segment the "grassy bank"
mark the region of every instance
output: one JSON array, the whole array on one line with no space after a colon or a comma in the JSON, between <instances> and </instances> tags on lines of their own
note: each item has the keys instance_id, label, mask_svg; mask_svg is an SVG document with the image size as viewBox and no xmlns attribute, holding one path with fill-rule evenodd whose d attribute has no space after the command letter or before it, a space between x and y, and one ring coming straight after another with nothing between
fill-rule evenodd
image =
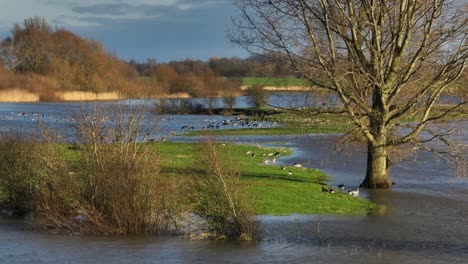
<instances>
[{"instance_id":1,"label":"grassy bank","mask_svg":"<svg viewBox=\"0 0 468 264\"><path fill-rule=\"evenodd\" d=\"M290 135L313 134L333 134L350 132L354 125L348 117L346 113L318 113L320 109L282 110L278 110L271 108L263 108L259 109L234 109L233 114L249 116L251 120L256 120L274 122L278 125L267 128L255 128L227 129L203 131L190 131L183 135L195 136L202 135L206 133L219 136L235 136L258 135ZM444 105L436 105L431 112L431 117L435 117L443 115L445 116L436 122L444 122L456 120L466 120L468 117L468 105L464 105L445 115L444 114L447 110L452 108L452 106ZM402 119L400 123L407 123L416 121L421 118L421 112L410 118ZM219 114L229 114L229 112L223 112L223 109L214 109L212 113Z\"/></svg>"},{"instance_id":2,"label":"grassy bank","mask_svg":"<svg viewBox=\"0 0 468 264\"><path fill-rule=\"evenodd\" d=\"M321 192L321 187L326 184L328 176L316 169L298 168L291 166L284 167L273 164L265 164L264 160L273 160L272 154L277 152L281 154L276 158L292 154L289 149L277 148L261 148L254 146L230 144L218 144L217 150L223 156L229 157L231 162L239 171L241 181L248 186L247 192L255 197L255 208L257 214L283 215L292 214L365 214L376 206L367 200L352 197L338 191L333 194ZM165 142L163 143L153 143L150 147L159 157L161 166L160 175L170 182L171 187L182 183L187 186L176 187L187 190L183 192L189 196L177 198L179 207L188 209L194 206L190 186L186 184L196 178L203 177L205 171L200 168L203 160L198 151L199 143L181 143ZM64 158L74 164L80 161L81 149L66 145L55 145L56 151ZM0 198L6 198L1 192L2 188L0 188Z\"/></svg>"},{"instance_id":3,"label":"grassy bank","mask_svg":"<svg viewBox=\"0 0 468 264\"><path fill-rule=\"evenodd\" d=\"M251 120L267 121L269 122L276 123L276 126L265 128L253 128L231 129L227 129L203 131L190 131L184 135L194 136L206 134L214 135L238 136L253 135L290 135L313 134L327 134L346 133L352 126L352 124L345 114L314 114L312 109L309 114L308 110L296 111L265 109L256 110L248 109L237 109L237 114L244 114L250 117Z\"/></svg>"},{"instance_id":4,"label":"grassy bank","mask_svg":"<svg viewBox=\"0 0 468 264\"><path fill-rule=\"evenodd\" d=\"M242 145L226 144L218 146L219 152L230 157L232 162L239 171L242 180L251 187L247 190L257 198L256 213L261 214L284 215L297 213L302 214L362 214L375 207L375 205L365 200L351 197L346 194L339 192L333 194L321 192L321 187L327 180L327 175L315 169L298 168L287 165L283 171L282 166L271 164L264 164L264 160L270 160L274 158L268 154L277 152L281 153L279 157L292 154L289 149L267 149ZM169 177L182 174L186 172L197 173L193 168L200 162L196 149L198 144L192 143L178 143L166 142L158 146L161 158L165 161L161 172Z\"/></svg>"}]
</instances>

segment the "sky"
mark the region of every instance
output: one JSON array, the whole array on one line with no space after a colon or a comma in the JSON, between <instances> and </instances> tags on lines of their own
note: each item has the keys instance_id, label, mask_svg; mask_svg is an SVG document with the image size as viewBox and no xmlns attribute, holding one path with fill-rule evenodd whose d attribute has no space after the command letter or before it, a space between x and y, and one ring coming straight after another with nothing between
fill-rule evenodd
<instances>
[{"instance_id":1,"label":"sky","mask_svg":"<svg viewBox=\"0 0 468 264\"><path fill-rule=\"evenodd\" d=\"M102 43L107 50L125 60L134 59L138 61L144 61L149 58L154 58L159 62L166 62L172 60L180 60L189 58L206 60L213 56L220 57L246 57L247 53L241 48L234 45L227 40L226 34L228 28L231 24L231 17L235 17L237 11L231 0L0 0L0 35L2 39L8 36L15 23L22 23L25 18L36 16L44 17L49 24L67 29L83 37L94 39Z\"/></svg>"}]
</instances>

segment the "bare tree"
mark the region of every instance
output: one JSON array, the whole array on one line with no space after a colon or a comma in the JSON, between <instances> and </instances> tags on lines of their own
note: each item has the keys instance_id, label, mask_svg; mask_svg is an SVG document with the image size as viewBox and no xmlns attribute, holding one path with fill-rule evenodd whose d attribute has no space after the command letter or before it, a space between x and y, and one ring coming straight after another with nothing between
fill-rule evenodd
<instances>
[{"instance_id":1,"label":"bare tree","mask_svg":"<svg viewBox=\"0 0 468 264\"><path fill-rule=\"evenodd\" d=\"M433 129L429 124L442 118L465 105L466 95L460 94L450 106L434 111L444 93L458 87L451 85L463 73L468 55L466 1L448 0L394 0L384 1L362 0L234 0L241 13L240 17L234 20L235 27L230 35L230 39L254 54L286 54L287 59L298 73L309 80L315 89L322 89L334 92L343 104L343 110L355 126L353 132L365 138L368 148L366 177L361 186L368 188L388 188L391 184L389 173L389 154L391 150L410 144L429 149L428 141L438 140L452 146L448 138L448 130ZM453 153L444 150L443 154Z\"/></svg>"}]
</instances>

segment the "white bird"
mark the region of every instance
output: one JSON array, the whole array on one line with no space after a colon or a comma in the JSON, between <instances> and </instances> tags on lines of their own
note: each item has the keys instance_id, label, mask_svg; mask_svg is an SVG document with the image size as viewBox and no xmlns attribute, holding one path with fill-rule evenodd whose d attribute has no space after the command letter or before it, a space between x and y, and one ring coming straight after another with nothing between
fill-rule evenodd
<instances>
[{"instance_id":1,"label":"white bird","mask_svg":"<svg viewBox=\"0 0 468 264\"><path fill-rule=\"evenodd\" d=\"M275 164L276 162L276 158L272 159L274 160L268 160L268 159L263 161L264 164Z\"/></svg>"},{"instance_id":2,"label":"white bird","mask_svg":"<svg viewBox=\"0 0 468 264\"><path fill-rule=\"evenodd\" d=\"M354 197L358 197L359 195L359 187L355 190L349 189L348 192L348 194Z\"/></svg>"},{"instance_id":3,"label":"white bird","mask_svg":"<svg viewBox=\"0 0 468 264\"><path fill-rule=\"evenodd\" d=\"M294 163L294 167L299 167L297 168L303 167L302 164L298 163Z\"/></svg>"}]
</instances>

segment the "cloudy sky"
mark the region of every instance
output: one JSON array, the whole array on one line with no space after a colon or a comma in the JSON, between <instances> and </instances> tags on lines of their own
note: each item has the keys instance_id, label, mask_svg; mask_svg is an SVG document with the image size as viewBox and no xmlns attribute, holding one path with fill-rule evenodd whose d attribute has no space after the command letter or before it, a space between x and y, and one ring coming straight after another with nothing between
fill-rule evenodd
<instances>
[{"instance_id":1,"label":"cloudy sky","mask_svg":"<svg viewBox=\"0 0 468 264\"><path fill-rule=\"evenodd\" d=\"M78 0L0 0L0 38L7 37L14 23L20 23L26 18L34 16L44 17L52 25L66 28L82 36L95 39L103 43L107 49L122 58L128 60L133 58L139 61L154 57L158 61L176 60L188 58L205 60L213 56L224 57L236 56L245 57L246 53L240 48L233 46L226 38L226 31L231 22L231 17L236 15L236 11L230 0Z\"/></svg>"}]
</instances>

